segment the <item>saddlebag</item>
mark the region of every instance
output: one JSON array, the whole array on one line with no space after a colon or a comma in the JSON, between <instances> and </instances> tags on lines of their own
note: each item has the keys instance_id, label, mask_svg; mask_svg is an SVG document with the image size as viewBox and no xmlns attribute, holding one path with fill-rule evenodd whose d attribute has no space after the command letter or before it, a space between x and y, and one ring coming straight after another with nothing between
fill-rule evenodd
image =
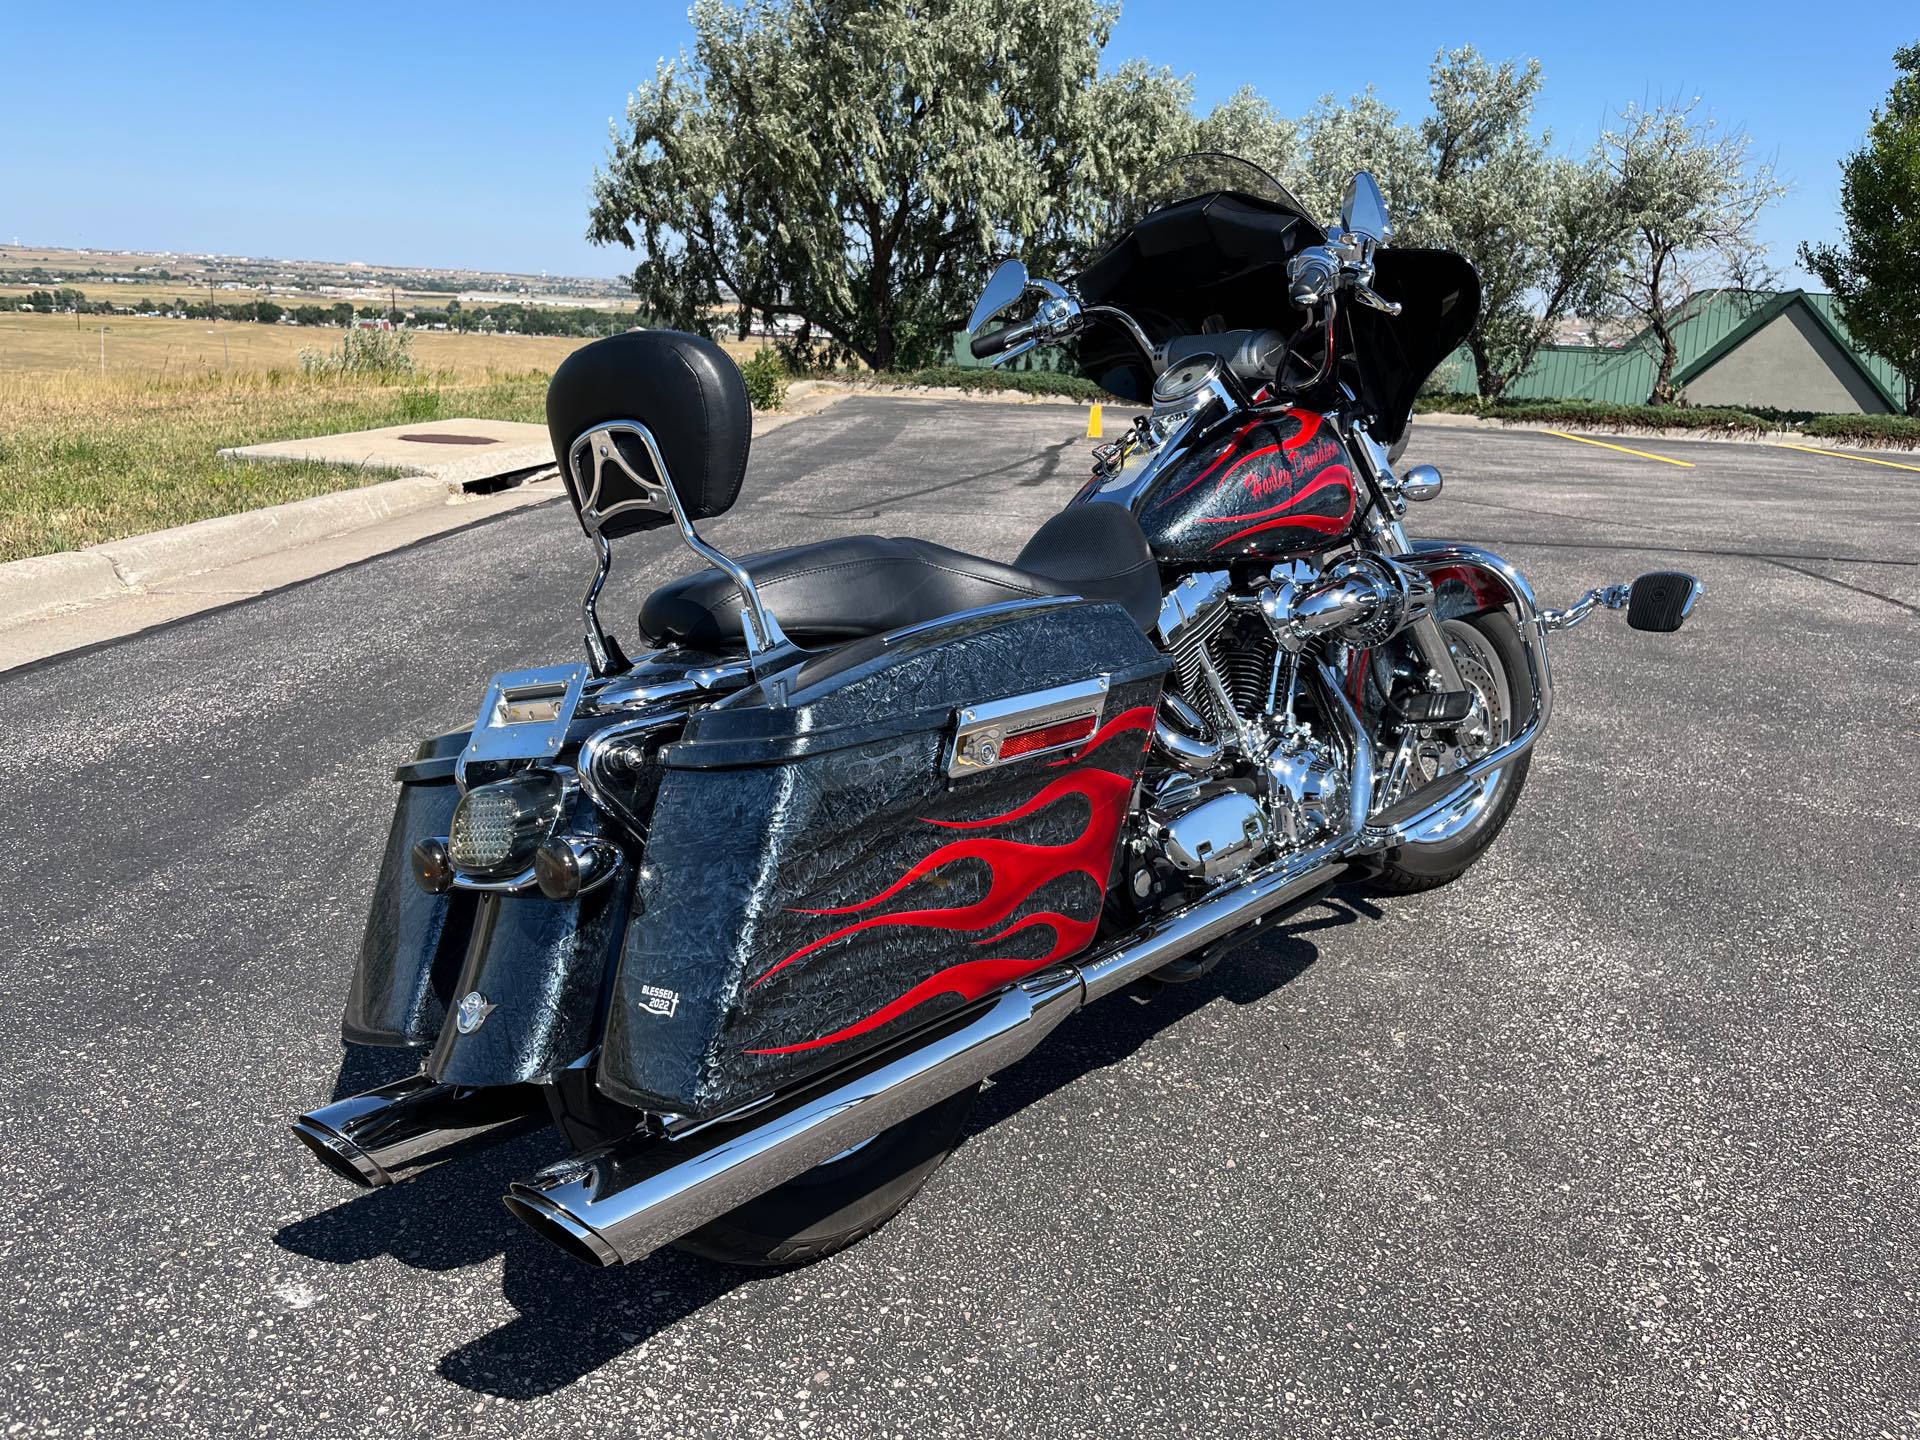
<instances>
[{"instance_id":1,"label":"saddlebag","mask_svg":"<svg viewBox=\"0 0 1920 1440\"><path fill-rule=\"evenodd\" d=\"M1168 663L1118 605L1074 601L1011 606L854 642L699 713L660 757L664 768L613 993L597 1084L615 1099L636 1107L697 1117L720 1114L845 1061L1082 950L1093 940Z\"/></svg>"},{"instance_id":2,"label":"saddlebag","mask_svg":"<svg viewBox=\"0 0 1920 1440\"><path fill-rule=\"evenodd\" d=\"M341 1028L346 1041L381 1046L432 1047L422 1066L432 1079L451 1085L506 1085L539 1079L591 1053L600 1032L609 977L626 923L632 869L623 861L608 882L568 901L552 901L537 893L482 893L457 889L437 895L424 892L412 876L411 850L419 840L448 836L459 793L454 767L470 733L460 732L425 741L415 759L396 772L401 788ZM577 802L567 832L583 836L599 835L604 819L590 806ZM447 1021L461 996L476 1007L458 1025Z\"/></svg>"}]
</instances>

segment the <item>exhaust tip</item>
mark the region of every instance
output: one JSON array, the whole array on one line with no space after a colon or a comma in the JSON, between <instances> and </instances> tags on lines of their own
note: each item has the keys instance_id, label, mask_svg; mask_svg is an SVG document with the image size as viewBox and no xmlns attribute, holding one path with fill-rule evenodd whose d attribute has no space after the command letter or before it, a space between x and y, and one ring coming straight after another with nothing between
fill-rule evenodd
<instances>
[{"instance_id":1,"label":"exhaust tip","mask_svg":"<svg viewBox=\"0 0 1920 1440\"><path fill-rule=\"evenodd\" d=\"M293 1122L291 1128L293 1133L328 1170L360 1188L372 1189L388 1184L390 1177L361 1150L332 1131L305 1118Z\"/></svg>"},{"instance_id":2,"label":"exhaust tip","mask_svg":"<svg viewBox=\"0 0 1920 1440\"><path fill-rule=\"evenodd\" d=\"M510 1213L542 1237L582 1263L601 1268L617 1266L622 1263L621 1257L597 1232L539 1194L516 1187L503 1197L503 1204Z\"/></svg>"}]
</instances>

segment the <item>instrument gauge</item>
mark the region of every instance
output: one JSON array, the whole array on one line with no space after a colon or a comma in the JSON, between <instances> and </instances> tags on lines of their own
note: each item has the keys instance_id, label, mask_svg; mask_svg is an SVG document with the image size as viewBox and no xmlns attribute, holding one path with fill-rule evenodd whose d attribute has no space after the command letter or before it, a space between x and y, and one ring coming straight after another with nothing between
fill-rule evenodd
<instances>
[{"instance_id":1,"label":"instrument gauge","mask_svg":"<svg viewBox=\"0 0 1920 1440\"><path fill-rule=\"evenodd\" d=\"M1207 353L1193 355L1175 363L1157 377L1152 388L1151 397L1156 410L1182 408L1212 382L1224 375L1224 367L1218 356Z\"/></svg>"}]
</instances>

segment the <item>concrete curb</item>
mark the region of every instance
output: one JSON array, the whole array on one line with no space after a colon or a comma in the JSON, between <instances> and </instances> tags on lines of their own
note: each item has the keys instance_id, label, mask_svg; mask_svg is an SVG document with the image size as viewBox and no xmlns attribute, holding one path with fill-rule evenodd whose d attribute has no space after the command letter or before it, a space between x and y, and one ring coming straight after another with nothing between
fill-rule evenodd
<instances>
[{"instance_id":1,"label":"concrete curb","mask_svg":"<svg viewBox=\"0 0 1920 1440\"><path fill-rule=\"evenodd\" d=\"M29 558L0 565L0 623L9 623L53 611L83 606L289 549L439 505L459 504L460 489L432 476L409 476L105 543L76 552Z\"/></svg>"},{"instance_id":2,"label":"concrete curb","mask_svg":"<svg viewBox=\"0 0 1920 1440\"><path fill-rule=\"evenodd\" d=\"M1840 441L1783 430L1729 434L1668 427L1635 427L1572 421L1561 423L1509 420L1447 412L1416 413L1412 418L1415 424L1439 427L1527 431L1541 433L1560 431L1607 434L1646 439L1679 440L1734 444L1758 444L1781 443L1837 452L1859 450L1892 456L1904 456L1920 464L1920 448L1878 445L1862 441Z\"/></svg>"},{"instance_id":3,"label":"concrete curb","mask_svg":"<svg viewBox=\"0 0 1920 1440\"><path fill-rule=\"evenodd\" d=\"M259 593L295 578L302 579L517 507L553 500L561 494L550 451L543 445L527 450L529 467L508 478L506 487L469 492L461 483L467 466L438 464L439 474L416 474L113 541L77 551L0 563L0 670L139 629L159 618L175 618L216 603L208 596ZM829 409L853 391L804 381L788 392L794 402L780 412L755 414L756 435ZM429 520L427 512L445 507L445 519ZM368 532L363 544L350 543L359 532Z\"/></svg>"},{"instance_id":4,"label":"concrete curb","mask_svg":"<svg viewBox=\"0 0 1920 1440\"><path fill-rule=\"evenodd\" d=\"M790 396L806 385L811 394L863 395L912 399L962 400L971 402L1066 406L1085 408L1094 404L1123 406L1129 403L1108 397L1089 399L1068 396L1038 395L1012 390L988 389L969 389L951 386L916 386L835 379L796 381L789 391Z\"/></svg>"}]
</instances>

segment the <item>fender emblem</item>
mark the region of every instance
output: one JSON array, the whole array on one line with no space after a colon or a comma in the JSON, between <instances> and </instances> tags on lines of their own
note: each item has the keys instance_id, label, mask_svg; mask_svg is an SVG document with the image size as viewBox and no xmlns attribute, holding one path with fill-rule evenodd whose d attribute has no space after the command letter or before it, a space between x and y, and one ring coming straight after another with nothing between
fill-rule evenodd
<instances>
[{"instance_id":1,"label":"fender emblem","mask_svg":"<svg viewBox=\"0 0 1920 1440\"><path fill-rule=\"evenodd\" d=\"M650 985L642 985L639 1006L644 1012L669 1020L675 1016L680 999L678 991Z\"/></svg>"},{"instance_id":2,"label":"fender emblem","mask_svg":"<svg viewBox=\"0 0 1920 1440\"><path fill-rule=\"evenodd\" d=\"M457 1031L463 1035L471 1034L479 1029L496 1007L480 992L476 990L463 997L457 1008L455 1020Z\"/></svg>"}]
</instances>

